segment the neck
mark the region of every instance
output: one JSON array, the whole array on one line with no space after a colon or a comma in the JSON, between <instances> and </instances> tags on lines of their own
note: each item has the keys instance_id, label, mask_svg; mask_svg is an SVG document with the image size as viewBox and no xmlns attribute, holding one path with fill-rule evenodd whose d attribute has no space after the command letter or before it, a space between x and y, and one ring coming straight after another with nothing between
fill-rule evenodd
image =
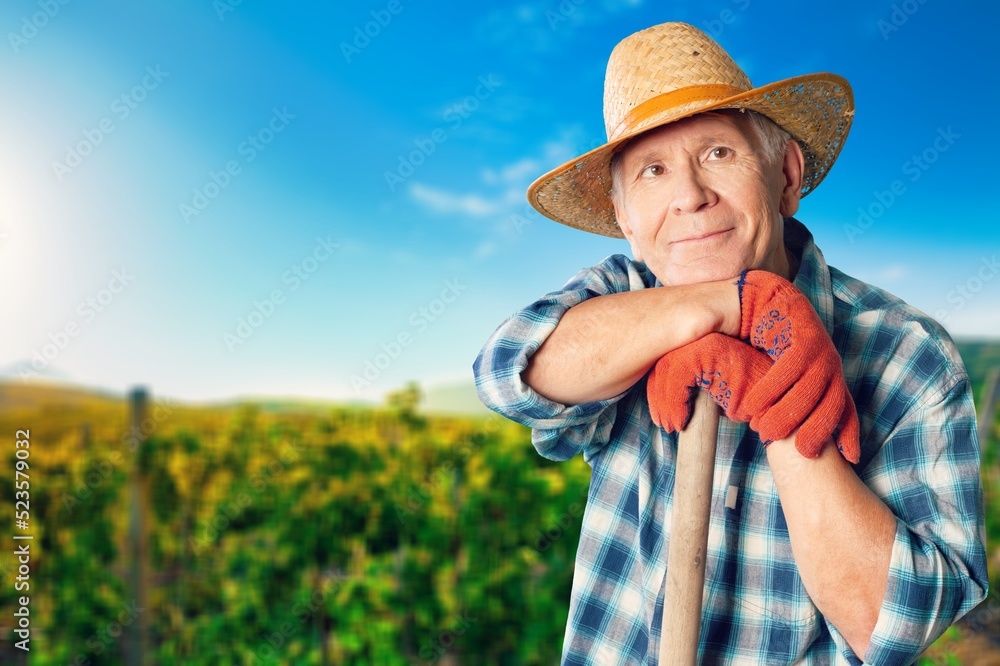
<instances>
[{"instance_id":1,"label":"neck","mask_svg":"<svg viewBox=\"0 0 1000 666\"><path fill-rule=\"evenodd\" d=\"M787 272L784 276L789 282L794 281L799 269L799 260L791 250L786 245L784 252L787 264L786 266Z\"/></svg>"}]
</instances>

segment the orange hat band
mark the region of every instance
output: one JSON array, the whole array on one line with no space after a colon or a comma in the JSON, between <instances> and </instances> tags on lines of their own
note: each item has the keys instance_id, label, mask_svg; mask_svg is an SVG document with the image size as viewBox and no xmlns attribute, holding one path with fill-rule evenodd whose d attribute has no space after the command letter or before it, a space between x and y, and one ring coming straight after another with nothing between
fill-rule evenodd
<instances>
[{"instance_id":1,"label":"orange hat band","mask_svg":"<svg viewBox=\"0 0 1000 666\"><path fill-rule=\"evenodd\" d=\"M719 84L705 84L685 87L657 95L639 104L630 110L615 129L609 136L609 142L614 140L634 130L644 121L661 112L680 105L696 101L715 101L740 94L747 91L729 85Z\"/></svg>"}]
</instances>

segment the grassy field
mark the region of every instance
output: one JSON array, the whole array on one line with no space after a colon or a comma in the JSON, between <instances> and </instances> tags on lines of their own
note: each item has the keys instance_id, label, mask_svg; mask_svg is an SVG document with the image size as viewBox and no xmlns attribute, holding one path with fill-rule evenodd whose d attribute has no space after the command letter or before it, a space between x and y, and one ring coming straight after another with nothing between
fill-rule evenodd
<instances>
[{"instance_id":1,"label":"grassy field","mask_svg":"<svg viewBox=\"0 0 1000 666\"><path fill-rule=\"evenodd\" d=\"M580 458L556 465L535 454L528 430L496 417L421 414L416 391L400 391L378 408L272 402L256 404L186 405L152 397L139 433L131 428L125 399L57 385L0 384L0 432L6 447L0 511L13 516L14 432L30 429L31 664L114 664L140 649L156 664L556 664L566 620L573 564L590 471ZM1000 635L1000 597L994 591L986 604L952 629L924 656L923 663L1000 664L992 639ZM17 563L8 547L0 558L0 663L18 663L24 654L13 648ZM984 450L984 479L988 492L988 537L994 586L1000 571L1000 484L986 472L998 466L998 419L995 415ZM960 347L979 395L990 368L1000 367L1000 345L964 344ZM0 532L12 544L13 525L5 524Z\"/></svg>"}]
</instances>

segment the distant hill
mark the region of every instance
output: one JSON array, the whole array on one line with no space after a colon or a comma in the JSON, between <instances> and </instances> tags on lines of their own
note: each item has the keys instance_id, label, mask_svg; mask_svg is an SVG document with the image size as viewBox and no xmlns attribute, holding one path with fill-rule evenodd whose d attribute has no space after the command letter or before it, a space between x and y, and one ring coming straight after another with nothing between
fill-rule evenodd
<instances>
[{"instance_id":1,"label":"distant hill","mask_svg":"<svg viewBox=\"0 0 1000 666\"><path fill-rule=\"evenodd\" d=\"M35 379L25 382L11 378L0 378L0 410L42 411L62 408L111 407L124 404L126 396L119 393L47 379ZM244 404L252 404L267 412L323 413L333 407L341 408L350 407L369 409L378 405L367 402L257 396L238 396L228 399L199 403L183 401L190 408L225 409ZM473 382L467 382L422 388L424 395L418 410L430 414L487 415L491 413L479 400ZM155 399L155 387L151 387Z\"/></svg>"},{"instance_id":2,"label":"distant hill","mask_svg":"<svg viewBox=\"0 0 1000 666\"><path fill-rule=\"evenodd\" d=\"M992 341L956 341L956 345L962 357L972 384L978 396L979 388L989 372L993 369L1000 369L1000 342Z\"/></svg>"},{"instance_id":3,"label":"distant hill","mask_svg":"<svg viewBox=\"0 0 1000 666\"><path fill-rule=\"evenodd\" d=\"M60 407L86 407L101 403L105 406L123 402L124 397L95 389L57 382L36 380L25 382L18 380L0 381L0 409L8 410L21 409L29 411Z\"/></svg>"},{"instance_id":4,"label":"distant hill","mask_svg":"<svg viewBox=\"0 0 1000 666\"><path fill-rule=\"evenodd\" d=\"M474 383L470 381L428 386L421 386L422 399L418 407L419 412L430 414L441 414L477 416L486 416L492 413L479 400ZM369 409L377 407L377 403L357 400L334 400L283 398L245 396L227 400L211 402L212 407L222 407L251 403L265 411L276 412L287 412L291 411L313 413L322 412L332 407L342 408L351 407L362 409Z\"/></svg>"},{"instance_id":5,"label":"distant hill","mask_svg":"<svg viewBox=\"0 0 1000 666\"><path fill-rule=\"evenodd\" d=\"M0 409L51 409L61 407L83 407L101 402L104 406L124 403L125 395L51 379L37 379L26 382L8 375L0 378ZM421 386L423 397L418 410L430 414L444 414L484 416L492 413L479 400L472 380L431 386ZM208 402L201 404L189 403L190 407L226 408L240 404L253 403L267 412L321 412L332 407L347 407L370 408L376 405L364 402L251 396ZM956 342L976 391L992 368L1000 368L1000 341L982 341L960 340Z\"/></svg>"},{"instance_id":6,"label":"distant hill","mask_svg":"<svg viewBox=\"0 0 1000 666\"><path fill-rule=\"evenodd\" d=\"M466 415L488 415L493 413L479 400L474 383L470 381L424 388L424 399L421 405L422 410L431 413Z\"/></svg>"}]
</instances>

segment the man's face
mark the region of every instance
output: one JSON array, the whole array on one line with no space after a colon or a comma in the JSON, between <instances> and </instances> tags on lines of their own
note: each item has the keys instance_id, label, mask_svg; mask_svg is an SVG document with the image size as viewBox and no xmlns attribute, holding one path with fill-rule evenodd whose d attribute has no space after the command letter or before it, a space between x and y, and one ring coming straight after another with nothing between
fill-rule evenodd
<instances>
[{"instance_id":1,"label":"man's face","mask_svg":"<svg viewBox=\"0 0 1000 666\"><path fill-rule=\"evenodd\" d=\"M784 248L782 215L793 215L797 209L801 169L794 173L802 158L794 141L779 164L768 166L748 121L719 113L705 113L669 124L632 139L622 151L621 201L615 203L616 216L637 261L644 261L664 285L679 285L726 279L738 276L745 269L762 268L787 277L788 263Z\"/></svg>"}]
</instances>

